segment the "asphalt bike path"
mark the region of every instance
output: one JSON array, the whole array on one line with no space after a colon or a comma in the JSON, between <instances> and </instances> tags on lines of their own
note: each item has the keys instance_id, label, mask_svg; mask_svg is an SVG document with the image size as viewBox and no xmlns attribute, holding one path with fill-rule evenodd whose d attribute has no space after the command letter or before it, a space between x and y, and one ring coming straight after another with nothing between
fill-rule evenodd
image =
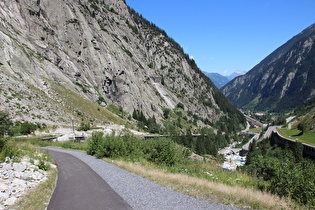
<instances>
[{"instance_id":1,"label":"asphalt bike path","mask_svg":"<svg viewBox=\"0 0 315 210\"><path fill-rule=\"evenodd\" d=\"M47 209L50 210L112 210L132 209L130 205L121 197L93 170L85 163L72 155L66 153L49 150L47 151L53 156L58 168L58 176L57 185L51 199Z\"/></svg>"},{"instance_id":2,"label":"asphalt bike path","mask_svg":"<svg viewBox=\"0 0 315 210\"><path fill-rule=\"evenodd\" d=\"M56 209L79 210L102 209L106 210L111 209L127 210L131 209L142 210L219 210L231 210L238 209L230 205L226 205L218 203L211 203L194 198L165 187L122 169L112 164L81 152L65 150L54 148L42 148L53 156L57 164L58 170L58 177L57 186L54 192L50 203L47 210Z\"/></svg>"}]
</instances>

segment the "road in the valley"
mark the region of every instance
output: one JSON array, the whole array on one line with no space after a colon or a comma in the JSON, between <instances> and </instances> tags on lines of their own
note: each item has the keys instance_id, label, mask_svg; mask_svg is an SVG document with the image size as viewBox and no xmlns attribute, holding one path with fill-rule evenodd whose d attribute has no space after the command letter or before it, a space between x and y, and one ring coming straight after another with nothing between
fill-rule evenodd
<instances>
[{"instance_id":1,"label":"road in the valley","mask_svg":"<svg viewBox=\"0 0 315 210\"><path fill-rule=\"evenodd\" d=\"M58 178L57 185L48 207L48 210L90 210L88 209L95 210L132 209L127 202L116 193L98 174L82 161L72 155L51 150L49 152L53 157L58 166Z\"/></svg>"},{"instance_id":2,"label":"road in the valley","mask_svg":"<svg viewBox=\"0 0 315 210\"><path fill-rule=\"evenodd\" d=\"M273 134L271 133L277 129L277 128L281 128L283 126L272 126L268 127L268 128L264 135L264 139L266 139L271 138L269 137Z\"/></svg>"}]
</instances>

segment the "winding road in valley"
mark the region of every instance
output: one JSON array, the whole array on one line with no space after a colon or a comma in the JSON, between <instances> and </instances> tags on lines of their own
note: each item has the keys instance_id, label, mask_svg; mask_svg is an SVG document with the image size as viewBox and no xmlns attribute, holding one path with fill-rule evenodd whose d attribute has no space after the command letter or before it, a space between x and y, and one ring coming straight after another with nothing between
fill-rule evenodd
<instances>
[{"instance_id":1,"label":"winding road in valley","mask_svg":"<svg viewBox=\"0 0 315 210\"><path fill-rule=\"evenodd\" d=\"M153 182L147 180L139 176L124 170L114 165L81 152L64 150L53 148L43 148L53 156L58 168L58 178L57 185L50 202L48 206L48 210L56 209L61 210L65 209L70 210L90 210L101 209L122 210L126 209L147 210L147 209L154 210L160 209L167 210L173 210L192 209L196 210L203 209L237 209L232 206L223 205L223 204L205 202L161 186Z\"/></svg>"}]
</instances>

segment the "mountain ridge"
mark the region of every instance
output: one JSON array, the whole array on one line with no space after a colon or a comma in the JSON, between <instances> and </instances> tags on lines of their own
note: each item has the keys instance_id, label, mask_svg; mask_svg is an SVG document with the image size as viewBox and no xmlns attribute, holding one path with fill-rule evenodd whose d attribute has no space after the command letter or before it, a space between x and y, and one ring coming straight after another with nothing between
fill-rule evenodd
<instances>
[{"instance_id":1,"label":"mountain ridge","mask_svg":"<svg viewBox=\"0 0 315 210\"><path fill-rule=\"evenodd\" d=\"M206 76L210 78L217 88L219 89L229 82L230 81L236 77L242 75L246 73L245 71L235 71L231 74L226 76L224 76L218 73L215 73L203 72Z\"/></svg>"},{"instance_id":2,"label":"mountain ridge","mask_svg":"<svg viewBox=\"0 0 315 210\"><path fill-rule=\"evenodd\" d=\"M252 109L262 111L266 111L266 110L279 112L292 109L305 102L315 95L314 86L315 82L314 73L314 56L315 24L313 24L278 48L264 59L247 73L244 75L236 78L220 89L232 102L238 108Z\"/></svg>"},{"instance_id":3,"label":"mountain ridge","mask_svg":"<svg viewBox=\"0 0 315 210\"><path fill-rule=\"evenodd\" d=\"M243 117L200 70L193 59L191 59L175 41L167 36L166 32L158 28L152 23L146 20L123 1L106 0L102 1L83 0L79 1L67 0L63 1L59 0L52 2L45 1L19 2L1 2L0 15L0 44L4 50L0 54L2 92L7 93L1 96L1 106L10 113L16 119L37 120L52 124L56 121L69 122L74 115L76 119L84 118L94 121L103 122L107 120L94 114L87 115L85 111L86 107L80 105L81 101L73 103L78 98L92 102L100 107L92 109L101 109L113 104L130 114L136 110L141 110L146 117L155 117L159 120L163 119L163 109L174 109L179 103L183 104L185 110L195 114L200 119L215 123L223 117L231 118L242 124ZM19 92L24 93L18 98Z\"/></svg>"}]
</instances>

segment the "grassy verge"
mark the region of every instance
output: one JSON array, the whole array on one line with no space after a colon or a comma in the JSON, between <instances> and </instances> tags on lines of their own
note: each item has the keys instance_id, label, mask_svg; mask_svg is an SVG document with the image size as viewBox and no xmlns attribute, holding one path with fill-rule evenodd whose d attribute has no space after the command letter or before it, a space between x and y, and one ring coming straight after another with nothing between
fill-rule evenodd
<instances>
[{"instance_id":1,"label":"grassy verge","mask_svg":"<svg viewBox=\"0 0 315 210\"><path fill-rule=\"evenodd\" d=\"M31 144L41 147L47 147L51 146L52 147L56 147L60 148L73 150L84 151L85 153L87 146L87 142L79 142L69 141L59 142L45 141L33 139L34 140L30 140Z\"/></svg>"},{"instance_id":2,"label":"grassy verge","mask_svg":"<svg viewBox=\"0 0 315 210\"><path fill-rule=\"evenodd\" d=\"M213 182L206 179L190 176L185 174L171 173L164 169L158 168L151 165L130 162L119 160L106 159L106 161L110 162L124 169L144 177L150 180L158 183L164 186L194 197L211 202L217 202L231 205L243 208L266 209L293 209L297 208L293 203L288 200L282 199L277 196L251 188L247 188L239 186L230 186L230 185L218 182Z\"/></svg>"},{"instance_id":3,"label":"grassy verge","mask_svg":"<svg viewBox=\"0 0 315 210\"><path fill-rule=\"evenodd\" d=\"M315 131L311 131L307 132L302 135L299 135L301 131L297 129L293 129L281 128L282 129L278 129L278 131L282 136L295 140L305 143L315 146L315 140L314 135L315 137Z\"/></svg>"},{"instance_id":4,"label":"grassy verge","mask_svg":"<svg viewBox=\"0 0 315 210\"><path fill-rule=\"evenodd\" d=\"M264 129L264 127L255 127L257 128L253 128L249 129L249 132L258 133L262 132Z\"/></svg>"},{"instance_id":5,"label":"grassy verge","mask_svg":"<svg viewBox=\"0 0 315 210\"><path fill-rule=\"evenodd\" d=\"M56 186L57 174L58 173L56 168L54 168L50 170L47 180L38 185L37 187L30 191L24 196L20 199L18 201L13 207L12 205L12 209L23 210L44 209L46 209L49 203L49 201Z\"/></svg>"},{"instance_id":6,"label":"grassy verge","mask_svg":"<svg viewBox=\"0 0 315 210\"><path fill-rule=\"evenodd\" d=\"M240 171L229 172L223 171L214 157L208 156L201 162L187 158L187 149L178 145L169 139L155 139L143 141L131 135L117 137L113 136L104 136L100 133L94 133L88 143L87 149L87 153L95 156L99 158L109 158L108 160L120 167L156 182L164 186L207 201L228 204L243 208L266 209L290 209L293 204L289 201L259 190L259 186L266 184L263 180L258 184L258 179Z\"/></svg>"}]
</instances>

